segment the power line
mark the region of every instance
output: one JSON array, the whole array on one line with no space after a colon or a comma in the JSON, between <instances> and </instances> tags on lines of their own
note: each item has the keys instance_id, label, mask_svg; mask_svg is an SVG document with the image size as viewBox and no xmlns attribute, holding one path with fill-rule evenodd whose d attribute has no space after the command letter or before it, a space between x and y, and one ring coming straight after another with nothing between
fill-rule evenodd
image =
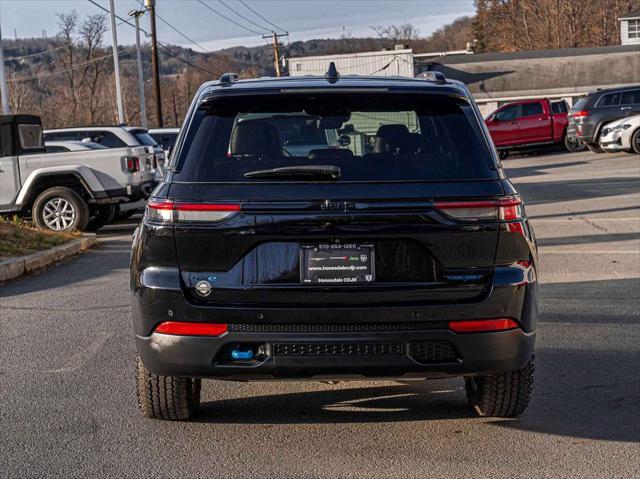
<instances>
[{"instance_id":1,"label":"power line","mask_svg":"<svg viewBox=\"0 0 640 479\"><path fill-rule=\"evenodd\" d=\"M243 25L239 23L225 15L221 13L203 1L202 0L198 0L199 3L219 16L223 18L237 26L245 30L250 32L261 36L265 33L259 32Z\"/></svg>"},{"instance_id":2,"label":"power line","mask_svg":"<svg viewBox=\"0 0 640 479\"><path fill-rule=\"evenodd\" d=\"M169 49L163 42L157 41L158 44L168 52L167 55L187 65L199 70L203 72L211 75L216 76L216 74L210 71L203 68L199 67L188 61L178 56L171 53ZM109 10L105 8L101 5L93 0L87 0L92 4L104 11L109 12ZM136 26L125 19L121 17L116 14L115 16L125 24L126 24L134 28ZM140 27L140 31L144 33L146 37L150 37L150 35L147 31Z\"/></svg>"},{"instance_id":3,"label":"power line","mask_svg":"<svg viewBox=\"0 0 640 479\"><path fill-rule=\"evenodd\" d=\"M173 30L187 40L201 49L206 52L208 50L194 40L189 37L160 16L156 11L156 17Z\"/></svg>"},{"instance_id":4,"label":"power line","mask_svg":"<svg viewBox=\"0 0 640 479\"><path fill-rule=\"evenodd\" d=\"M276 25L263 16L244 2L243 0L239 0L240 3L264 21L278 30L288 33L288 31Z\"/></svg>"},{"instance_id":5,"label":"power line","mask_svg":"<svg viewBox=\"0 0 640 479\"><path fill-rule=\"evenodd\" d=\"M215 77L218 76L217 74L208 70L198 66L190 62L171 53L168 47L164 44L157 42L166 51L162 53L183 63L194 68L203 72L211 75Z\"/></svg>"},{"instance_id":6,"label":"power line","mask_svg":"<svg viewBox=\"0 0 640 479\"><path fill-rule=\"evenodd\" d=\"M246 17L225 3L221 0L217 1L237 15L255 26L264 30L268 32L272 31L270 29L259 24Z\"/></svg>"},{"instance_id":7,"label":"power line","mask_svg":"<svg viewBox=\"0 0 640 479\"><path fill-rule=\"evenodd\" d=\"M6 56L5 61L14 61L29 58L47 54L67 47L72 44L68 43L51 49L36 53L21 56L7 57Z\"/></svg>"}]
</instances>

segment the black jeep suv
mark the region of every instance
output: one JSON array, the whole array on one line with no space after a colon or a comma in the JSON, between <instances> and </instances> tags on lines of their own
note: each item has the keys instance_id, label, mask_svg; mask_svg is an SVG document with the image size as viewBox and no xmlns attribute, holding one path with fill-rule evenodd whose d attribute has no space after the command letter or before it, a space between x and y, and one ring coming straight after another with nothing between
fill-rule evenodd
<instances>
[{"instance_id":1,"label":"black jeep suv","mask_svg":"<svg viewBox=\"0 0 640 479\"><path fill-rule=\"evenodd\" d=\"M535 239L518 193L505 177L479 111L466 87L439 74L423 79L336 76L237 81L230 73L199 88L180 133L170 169L150 200L134 238L131 269L132 308L138 354L137 373L139 406L147 418L188 419L199 406L201 378L241 381L295 379L319 380L464 378L470 407L483 416L513 416L524 412L531 394L537 310L537 257Z\"/></svg>"}]
</instances>

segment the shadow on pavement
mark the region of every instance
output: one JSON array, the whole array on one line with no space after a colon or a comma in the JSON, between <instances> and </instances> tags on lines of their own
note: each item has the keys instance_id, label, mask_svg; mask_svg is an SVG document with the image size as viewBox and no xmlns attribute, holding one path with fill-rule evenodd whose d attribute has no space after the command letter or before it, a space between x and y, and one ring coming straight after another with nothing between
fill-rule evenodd
<instances>
[{"instance_id":1,"label":"shadow on pavement","mask_svg":"<svg viewBox=\"0 0 640 479\"><path fill-rule=\"evenodd\" d=\"M352 423L416 421L473 417L471 410L467 407L462 386L462 379L441 381L422 381L410 384L391 383L387 386L343 388L339 385L335 387L340 389L249 397L203 403L200 413L194 420L200 422L258 424L283 424Z\"/></svg>"},{"instance_id":2,"label":"shadow on pavement","mask_svg":"<svg viewBox=\"0 0 640 479\"><path fill-rule=\"evenodd\" d=\"M481 419L476 417L467 406L461 380L436 380L410 384L391 384L387 386L301 392L204 402L200 413L193 421L207 423L260 424L300 424L369 423L464 419L475 421L488 421L489 425L540 433L588 439L634 442L640 441L638 418L640 414L640 381L634 373L638 364L637 354L608 351L541 349L537 352L536 377L533 397L526 414L514 419ZM626 367L628 375L621 373Z\"/></svg>"},{"instance_id":3,"label":"shadow on pavement","mask_svg":"<svg viewBox=\"0 0 640 479\"><path fill-rule=\"evenodd\" d=\"M27 275L0 287L0 298L20 295L92 281L99 281L101 277L111 274L115 270L128 268L131 245L131 240L111 240L99 244L97 248L89 252L69 258L56 265L49 266L37 275Z\"/></svg>"},{"instance_id":4,"label":"shadow on pavement","mask_svg":"<svg viewBox=\"0 0 640 479\"><path fill-rule=\"evenodd\" d=\"M536 204L545 204L563 201L574 201L604 197L617 196L637 193L640 188L640 178L611 177L607 178L555 181L535 183L517 183L517 189L529 205Z\"/></svg>"},{"instance_id":5,"label":"shadow on pavement","mask_svg":"<svg viewBox=\"0 0 640 479\"><path fill-rule=\"evenodd\" d=\"M541 238L537 239L538 246L556 246L580 244L595 244L607 242L626 241L640 239L640 232L633 232L631 233L615 233L590 235L572 236L561 237Z\"/></svg>"},{"instance_id":6,"label":"shadow on pavement","mask_svg":"<svg viewBox=\"0 0 640 479\"><path fill-rule=\"evenodd\" d=\"M553 174L553 172L546 171L548 170L588 164L590 163L587 161L575 161L573 162L559 162L533 166L523 167L511 167L503 162L508 179L514 179L524 177L551 174Z\"/></svg>"}]
</instances>

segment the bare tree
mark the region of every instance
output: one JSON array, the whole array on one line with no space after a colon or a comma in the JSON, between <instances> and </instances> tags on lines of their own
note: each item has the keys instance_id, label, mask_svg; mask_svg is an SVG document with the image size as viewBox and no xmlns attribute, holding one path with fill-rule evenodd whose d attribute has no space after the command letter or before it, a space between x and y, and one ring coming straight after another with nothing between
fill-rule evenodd
<instances>
[{"instance_id":1,"label":"bare tree","mask_svg":"<svg viewBox=\"0 0 640 479\"><path fill-rule=\"evenodd\" d=\"M401 25L379 26L374 26L370 27L378 36L379 38L394 41L399 41L416 40L420 38L420 30L410 23L406 23Z\"/></svg>"}]
</instances>

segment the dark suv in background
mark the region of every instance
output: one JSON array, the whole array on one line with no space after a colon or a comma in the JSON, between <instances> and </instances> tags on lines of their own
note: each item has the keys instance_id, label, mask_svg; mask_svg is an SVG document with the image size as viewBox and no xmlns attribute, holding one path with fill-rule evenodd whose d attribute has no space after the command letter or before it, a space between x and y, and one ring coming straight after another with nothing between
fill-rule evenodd
<instances>
[{"instance_id":1,"label":"dark suv in background","mask_svg":"<svg viewBox=\"0 0 640 479\"><path fill-rule=\"evenodd\" d=\"M171 420L189 418L199 407L201 378L241 381L299 379L313 380L465 378L469 405L481 416L516 416L525 410L531 393L537 314L537 256L534 236L519 195L505 176L482 118L466 86L435 73L430 79L339 77L331 67L328 76L237 81L229 74L199 88L179 135L169 171L154 193L134 237L131 270L132 310L137 350L137 394L144 416Z\"/></svg>"},{"instance_id":2,"label":"dark suv in background","mask_svg":"<svg viewBox=\"0 0 640 479\"><path fill-rule=\"evenodd\" d=\"M599 145L599 137L605 124L625 117L640 114L640 85L631 87L601 90L591 93L577 101L569 113L569 123L567 131L567 135L574 137L584 142L591 151L597 153L605 153Z\"/></svg>"}]
</instances>

